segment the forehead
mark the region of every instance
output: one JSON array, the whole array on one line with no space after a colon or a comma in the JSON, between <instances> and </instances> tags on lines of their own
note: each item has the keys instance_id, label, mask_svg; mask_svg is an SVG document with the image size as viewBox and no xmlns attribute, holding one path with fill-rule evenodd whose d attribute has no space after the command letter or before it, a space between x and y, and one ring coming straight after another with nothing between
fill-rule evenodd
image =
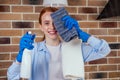
<instances>
[{"instance_id":1,"label":"forehead","mask_svg":"<svg viewBox=\"0 0 120 80\"><path fill-rule=\"evenodd\" d=\"M52 12L45 12L42 16L42 20L47 20L51 19L51 16L50 16Z\"/></svg>"}]
</instances>

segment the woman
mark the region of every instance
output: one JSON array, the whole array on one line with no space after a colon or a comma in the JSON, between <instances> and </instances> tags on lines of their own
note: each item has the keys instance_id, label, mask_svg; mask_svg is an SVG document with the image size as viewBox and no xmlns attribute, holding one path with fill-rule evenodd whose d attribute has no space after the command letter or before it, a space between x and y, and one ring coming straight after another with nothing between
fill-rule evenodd
<instances>
[{"instance_id":1,"label":"woman","mask_svg":"<svg viewBox=\"0 0 120 80\"><path fill-rule=\"evenodd\" d=\"M62 63L61 59L62 59L60 52L62 43L56 30L53 24L52 18L51 17L51 13L52 13L59 9L52 7L47 7L43 9L42 10L39 17L40 29L44 32L45 36L45 40L41 42L36 43L34 41L35 35L31 35L27 33L21 38L20 45L20 49L18 54L16 58L16 60L9 68L7 74L9 80L13 80L20 79L20 64L22 59L22 55L24 48L26 48L30 50L32 50L32 74L30 80L64 80L62 70ZM81 46L82 47L82 51L84 62L87 62L93 60L102 58L106 56L110 51L110 49L108 43L104 40L103 39L101 40L90 35L80 29L78 29L79 25L78 25L77 21L69 16L66 16L61 19L64 21L65 21L65 26L69 28L73 27L73 25L75 26L78 32L79 36L78 36L83 42ZM35 43L34 45L31 44ZM85 44L86 43L88 44Z\"/></svg>"}]
</instances>

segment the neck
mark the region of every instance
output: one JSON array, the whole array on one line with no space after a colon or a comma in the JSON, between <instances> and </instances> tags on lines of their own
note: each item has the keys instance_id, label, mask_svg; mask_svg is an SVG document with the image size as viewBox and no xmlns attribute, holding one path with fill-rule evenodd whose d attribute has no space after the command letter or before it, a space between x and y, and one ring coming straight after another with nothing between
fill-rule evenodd
<instances>
[{"instance_id":1,"label":"neck","mask_svg":"<svg viewBox=\"0 0 120 80\"><path fill-rule=\"evenodd\" d=\"M56 46L60 44L60 40L58 39L53 40L49 39L46 39L46 44L52 46Z\"/></svg>"}]
</instances>

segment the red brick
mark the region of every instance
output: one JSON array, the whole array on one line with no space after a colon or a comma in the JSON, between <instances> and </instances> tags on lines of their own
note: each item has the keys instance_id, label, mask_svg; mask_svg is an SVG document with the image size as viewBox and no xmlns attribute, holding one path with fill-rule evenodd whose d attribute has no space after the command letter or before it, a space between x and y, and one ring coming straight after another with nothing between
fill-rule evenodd
<instances>
[{"instance_id":1,"label":"red brick","mask_svg":"<svg viewBox=\"0 0 120 80\"><path fill-rule=\"evenodd\" d=\"M77 8L75 7L68 7L64 8L69 12L67 13L77 13Z\"/></svg>"},{"instance_id":2,"label":"red brick","mask_svg":"<svg viewBox=\"0 0 120 80\"><path fill-rule=\"evenodd\" d=\"M113 43L109 44L110 48L113 49L120 49L120 43Z\"/></svg>"},{"instance_id":3,"label":"red brick","mask_svg":"<svg viewBox=\"0 0 120 80\"><path fill-rule=\"evenodd\" d=\"M118 55L120 58L120 51L118 51Z\"/></svg>"},{"instance_id":4,"label":"red brick","mask_svg":"<svg viewBox=\"0 0 120 80\"><path fill-rule=\"evenodd\" d=\"M34 25L35 23L35 28L36 28L40 29L40 25L39 22L35 22Z\"/></svg>"},{"instance_id":5,"label":"red brick","mask_svg":"<svg viewBox=\"0 0 120 80\"><path fill-rule=\"evenodd\" d=\"M80 27L83 28L98 28L98 22L80 22Z\"/></svg>"},{"instance_id":6,"label":"red brick","mask_svg":"<svg viewBox=\"0 0 120 80\"><path fill-rule=\"evenodd\" d=\"M111 78L115 78L120 77L120 72L109 72L109 77Z\"/></svg>"},{"instance_id":7,"label":"red brick","mask_svg":"<svg viewBox=\"0 0 120 80\"><path fill-rule=\"evenodd\" d=\"M36 5L42 5L43 4L43 0L23 0L23 2L22 0L23 4L27 4Z\"/></svg>"},{"instance_id":8,"label":"red brick","mask_svg":"<svg viewBox=\"0 0 120 80\"><path fill-rule=\"evenodd\" d=\"M10 44L10 38L2 38L4 37L0 38L0 44Z\"/></svg>"},{"instance_id":9,"label":"red brick","mask_svg":"<svg viewBox=\"0 0 120 80\"><path fill-rule=\"evenodd\" d=\"M0 60L9 60L10 54L8 53L3 53L5 54L0 54Z\"/></svg>"},{"instance_id":10,"label":"red brick","mask_svg":"<svg viewBox=\"0 0 120 80\"><path fill-rule=\"evenodd\" d=\"M21 2L21 0L0 0L0 4L20 4Z\"/></svg>"},{"instance_id":11,"label":"red brick","mask_svg":"<svg viewBox=\"0 0 120 80\"><path fill-rule=\"evenodd\" d=\"M23 14L23 20L31 20L34 21L32 20L37 21L39 20L39 15L37 14Z\"/></svg>"},{"instance_id":12,"label":"red brick","mask_svg":"<svg viewBox=\"0 0 120 80\"><path fill-rule=\"evenodd\" d=\"M118 42L120 42L120 36L118 36Z\"/></svg>"},{"instance_id":13,"label":"red brick","mask_svg":"<svg viewBox=\"0 0 120 80\"><path fill-rule=\"evenodd\" d=\"M109 65L110 64L119 64L120 62L120 58L115 58L117 57L113 58L108 58Z\"/></svg>"},{"instance_id":14,"label":"red brick","mask_svg":"<svg viewBox=\"0 0 120 80\"><path fill-rule=\"evenodd\" d=\"M86 0L68 0L68 5L71 6L86 6Z\"/></svg>"},{"instance_id":15,"label":"red brick","mask_svg":"<svg viewBox=\"0 0 120 80\"><path fill-rule=\"evenodd\" d=\"M5 62L0 62L0 69L4 68L8 68L12 63L13 62L7 62L9 61Z\"/></svg>"},{"instance_id":16,"label":"red brick","mask_svg":"<svg viewBox=\"0 0 120 80\"><path fill-rule=\"evenodd\" d=\"M9 45L5 46L0 46L0 52L18 52L19 48L18 45Z\"/></svg>"},{"instance_id":17,"label":"red brick","mask_svg":"<svg viewBox=\"0 0 120 80\"><path fill-rule=\"evenodd\" d=\"M10 12L10 6L0 6L0 12Z\"/></svg>"},{"instance_id":18,"label":"red brick","mask_svg":"<svg viewBox=\"0 0 120 80\"><path fill-rule=\"evenodd\" d=\"M105 28L117 28L117 22L107 22L103 21L105 22L100 22L99 26L100 24L100 27Z\"/></svg>"},{"instance_id":19,"label":"red brick","mask_svg":"<svg viewBox=\"0 0 120 80\"><path fill-rule=\"evenodd\" d=\"M42 6L35 6L35 11L36 13L40 13L41 11L44 7Z\"/></svg>"},{"instance_id":20,"label":"red brick","mask_svg":"<svg viewBox=\"0 0 120 80\"><path fill-rule=\"evenodd\" d=\"M117 65L100 65L99 67L99 71L113 71L117 70Z\"/></svg>"},{"instance_id":21,"label":"red brick","mask_svg":"<svg viewBox=\"0 0 120 80\"><path fill-rule=\"evenodd\" d=\"M0 36L21 36L22 35L22 31L20 30L0 30Z\"/></svg>"},{"instance_id":22,"label":"red brick","mask_svg":"<svg viewBox=\"0 0 120 80\"><path fill-rule=\"evenodd\" d=\"M78 13L97 13L97 8L93 7L81 7L78 9Z\"/></svg>"},{"instance_id":23,"label":"red brick","mask_svg":"<svg viewBox=\"0 0 120 80\"><path fill-rule=\"evenodd\" d=\"M4 78L0 78L0 80L7 80L7 77L2 77Z\"/></svg>"},{"instance_id":24,"label":"red brick","mask_svg":"<svg viewBox=\"0 0 120 80\"><path fill-rule=\"evenodd\" d=\"M97 73L90 73L89 75L89 79L98 79L102 80L102 78L107 78L107 73L105 72L101 72Z\"/></svg>"},{"instance_id":25,"label":"red brick","mask_svg":"<svg viewBox=\"0 0 120 80\"><path fill-rule=\"evenodd\" d=\"M19 37L14 37L11 39L11 43L14 44L19 44L20 40L20 38L23 36Z\"/></svg>"},{"instance_id":26,"label":"red brick","mask_svg":"<svg viewBox=\"0 0 120 80\"><path fill-rule=\"evenodd\" d=\"M117 57L117 51L112 50L107 56L108 57Z\"/></svg>"},{"instance_id":27,"label":"red brick","mask_svg":"<svg viewBox=\"0 0 120 80\"><path fill-rule=\"evenodd\" d=\"M17 14L9 13L0 13L0 20L21 20L22 18L21 19L21 14Z\"/></svg>"},{"instance_id":28,"label":"red brick","mask_svg":"<svg viewBox=\"0 0 120 80\"><path fill-rule=\"evenodd\" d=\"M12 22L12 27L15 28L33 28L34 27L34 23L32 22Z\"/></svg>"},{"instance_id":29,"label":"red brick","mask_svg":"<svg viewBox=\"0 0 120 80\"><path fill-rule=\"evenodd\" d=\"M110 29L108 30L109 34L110 35L120 35L120 29Z\"/></svg>"},{"instance_id":30,"label":"red brick","mask_svg":"<svg viewBox=\"0 0 120 80\"><path fill-rule=\"evenodd\" d=\"M103 59L93 60L95 61L90 61L89 64L107 64L107 59L105 58L101 58Z\"/></svg>"},{"instance_id":31,"label":"red brick","mask_svg":"<svg viewBox=\"0 0 120 80\"><path fill-rule=\"evenodd\" d=\"M11 28L11 22L0 22L0 28Z\"/></svg>"},{"instance_id":32,"label":"red brick","mask_svg":"<svg viewBox=\"0 0 120 80\"><path fill-rule=\"evenodd\" d=\"M89 32L90 34L95 35L107 35L108 33L107 34L107 29L90 29Z\"/></svg>"},{"instance_id":33,"label":"red brick","mask_svg":"<svg viewBox=\"0 0 120 80\"><path fill-rule=\"evenodd\" d=\"M99 36L100 39L103 39L107 41L108 42L117 42L117 37L115 36Z\"/></svg>"},{"instance_id":34,"label":"red brick","mask_svg":"<svg viewBox=\"0 0 120 80\"><path fill-rule=\"evenodd\" d=\"M107 2L107 0L88 0L88 6L105 6L105 5Z\"/></svg>"},{"instance_id":35,"label":"red brick","mask_svg":"<svg viewBox=\"0 0 120 80\"><path fill-rule=\"evenodd\" d=\"M118 27L120 27L120 22L118 22Z\"/></svg>"},{"instance_id":36,"label":"red brick","mask_svg":"<svg viewBox=\"0 0 120 80\"><path fill-rule=\"evenodd\" d=\"M85 66L85 72L88 72L97 71L97 66Z\"/></svg>"},{"instance_id":37,"label":"red brick","mask_svg":"<svg viewBox=\"0 0 120 80\"><path fill-rule=\"evenodd\" d=\"M0 70L0 78L2 76L6 76L7 74L6 75L7 71L8 70Z\"/></svg>"},{"instance_id":38,"label":"red brick","mask_svg":"<svg viewBox=\"0 0 120 80\"><path fill-rule=\"evenodd\" d=\"M25 12L23 13L28 12L33 12L33 7L31 6L12 6L12 12Z\"/></svg>"},{"instance_id":39,"label":"red brick","mask_svg":"<svg viewBox=\"0 0 120 80\"><path fill-rule=\"evenodd\" d=\"M79 21L80 20L87 20L87 16L85 15L78 15L74 14L76 15L72 15L70 16Z\"/></svg>"},{"instance_id":40,"label":"red brick","mask_svg":"<svg viewBox=\"0 0 120 80\"><path fill-rule=\"evenodd\" d=\"M118 70L120 70L120 65L118 65Z\"/></svg>"}]
</instances>

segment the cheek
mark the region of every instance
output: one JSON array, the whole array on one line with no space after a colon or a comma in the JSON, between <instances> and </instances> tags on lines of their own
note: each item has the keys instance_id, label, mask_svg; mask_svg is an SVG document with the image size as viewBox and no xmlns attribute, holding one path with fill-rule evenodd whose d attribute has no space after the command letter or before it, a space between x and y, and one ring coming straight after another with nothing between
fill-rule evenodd
<instances>
[{"instance_id":1,"label":"cheek","mask_svg":"<svg viewBox=\"0 0 120 80\"><path fill-rule=\"evenodd\" d=\"M47 29L47 26L43 25L42 24L41 29L44 33Z\"/></svg>"},{"instance_id":2,"label":"cheek","mask_svg":"<svg viewBox=\"0 0 120 80\"><path fill-rule=\"evenodd\" d=\"M43 29L46 30L48 29L48 26L43 26Z\"/></svg>"}]
</instances>

